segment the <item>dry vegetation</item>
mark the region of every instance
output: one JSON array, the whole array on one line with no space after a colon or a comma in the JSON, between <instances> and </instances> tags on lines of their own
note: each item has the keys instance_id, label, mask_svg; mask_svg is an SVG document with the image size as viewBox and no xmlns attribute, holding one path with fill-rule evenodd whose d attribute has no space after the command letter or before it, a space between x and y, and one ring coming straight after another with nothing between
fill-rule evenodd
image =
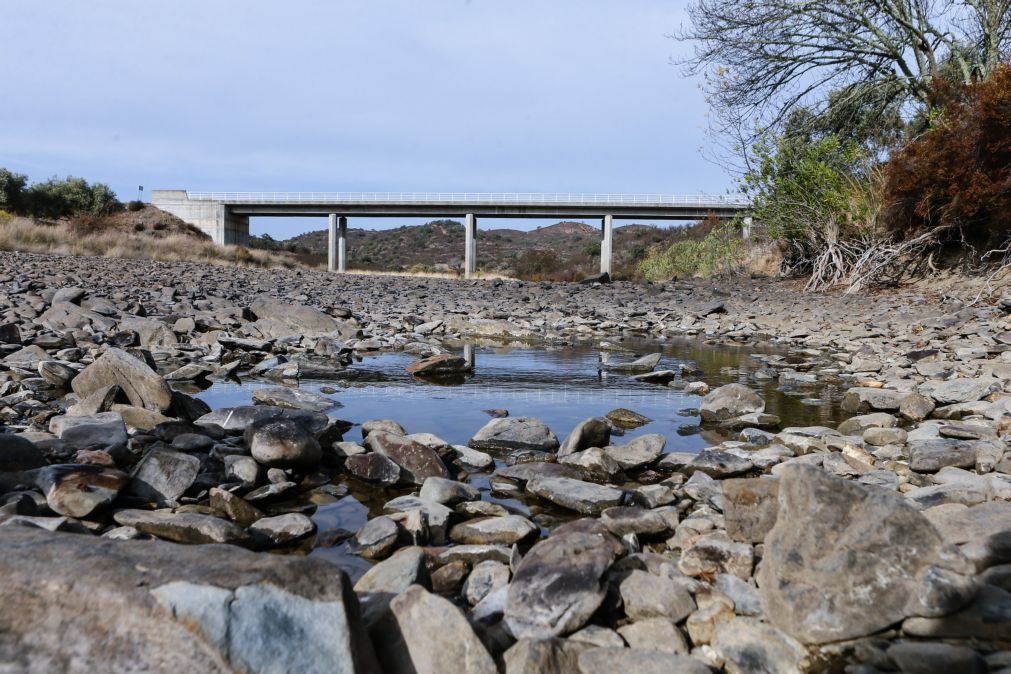
<instances>
[{"instance_id":1,"label":"dry vegetation","mask_svg":"<svg viewBox=\"0 0 1011 674\"><path fill-rule=\"evenodd\" d=\"M125 232L118 229L100 229L88 223L64 222L49 224L26 218L0 214L0 250L53 254L99 256L114 258L147 259L158 261L192 261L223 265L232 265L256 267L294 267L299 265L286 255L234 246L224 247L213 244L209 239L196 237L190 234L175 233L157 237L141 233Z\"/></svg>"}]
</instances>

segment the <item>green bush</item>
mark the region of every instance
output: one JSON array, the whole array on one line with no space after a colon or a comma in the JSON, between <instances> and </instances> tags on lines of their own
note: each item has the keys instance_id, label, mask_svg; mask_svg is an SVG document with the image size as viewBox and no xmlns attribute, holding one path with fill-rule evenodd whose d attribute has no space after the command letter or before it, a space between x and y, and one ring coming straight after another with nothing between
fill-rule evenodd
<instances>
[{"instance_id":1,"label":"green bush","mask_svg":"<svg viewBox=\"0 0 1011 674\"><path fill-rule=\"evenodd\" d=\"M12 212L39 218L62 218L85 215L97 216L112 212L121 207L114 193L109 186L102 183L90 184L82 178L69 177L65 179L53 178L47 181L28 186L27 176L13 173L6 169L0 169L0 205Z\"/></svg>"},{"instance_id":2,"label":"green bush","mask_svg":"<svg viewBox=\"0 0 1011 674\"><path fill-rule=\"evenodd\" d=\"M643 277L652 281L665 281L677 276L691 277L698 276L705 278L734 271L744 259L746 254L745 245L741 239L736 224L726 223L715 228L704 237L698 240L688 239L676 241L666 248L653 249L639 265L638 270Z\"/></svg>"}]
</instances>

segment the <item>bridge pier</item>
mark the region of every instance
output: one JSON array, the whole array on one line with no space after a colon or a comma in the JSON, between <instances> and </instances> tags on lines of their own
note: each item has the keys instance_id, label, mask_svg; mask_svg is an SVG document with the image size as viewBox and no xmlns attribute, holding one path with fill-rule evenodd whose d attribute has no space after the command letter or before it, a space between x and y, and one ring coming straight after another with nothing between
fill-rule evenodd
<instances>
[{"instance_id":1,"label":"bridge pier","mask_svg":"<svg viewBox=\"0 0 1011 674\"><path fill-rule=\"evenodd\" d=\"M743 218L742 231L742 239L746 241L750 240L753 221L751 216L747 216Z\"/></svg>"},{"instance_id":2,"label":"bridge pier","mask_svg":"<svg viewBox=\"0 0 1011 674\"><path fill-rule=\"evenodd\" d=\"M605 215L602 221L601 230L602 236L600 250L600 273L611 275L612 271L613 228L613 215Z\"/></svg>"},{"instance_id":3,"label":"bridge pier","mask_svg":"<svg viewBox=\"0 0 1011 674\"><path fill-rule=\"evenodd\" d=\"M330 214L329 219L328 242L328 270L332 272L336 271L342 273L346 271L346 244L347 218L343 216L339 217L335 214Z\"/></svg>"},{"instance_id":4,"label":"bridge pier","mask_svg":"<svg viewBox=\"0 0 1011 674\"><path fill-rule=\"evenodd\" d=\"M464 275L465 279L471 279L476 272L476 237L477 231L475 214L469 212L465 217L465 244Z\"/></svg>"}]
</instances>

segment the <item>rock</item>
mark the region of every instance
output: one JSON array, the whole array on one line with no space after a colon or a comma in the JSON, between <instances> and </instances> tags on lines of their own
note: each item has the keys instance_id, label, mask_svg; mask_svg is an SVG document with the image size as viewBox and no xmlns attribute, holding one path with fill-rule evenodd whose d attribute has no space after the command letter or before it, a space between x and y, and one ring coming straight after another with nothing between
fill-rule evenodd
<instances>
[{"instance_id":1,"label":"rock","mask_svg":"<svg viewBox=\"0 0 1011 674\"><path fill-rule=\"evenodd\" d=\"M515 638L548 638L567 634L583 626L600 605L607 593L601 579L614 560L613 542L601 535L576 531L566 533L557 533L535 544L519 563L508 589L504 615L505 625Z\"/></svg>"},{"instance_id":2,"label":"rock","mask_svg":"<svg viewBox=\"0 0 1011 674\"><path fill-rule=\"evenodd\" d=\"M734 610L738 615L749 616L762 616L761 599L754 584L731 574L723 573L716 576L715 586L733 602Z\"/></svg>"},{"instance_id":3,"label":"rock","mask_svg":"<svg viewBox=\"0 0 1011 674\"><path fill-rule=\"evenodd\" d=\"M330 420L323 414L306 410L293 409L264 405L249 405L215 410L200 417L194 421L194 425L207 426L217 426L226 431L246 431L249 427L261 425L270 421L283 420L294 423L309 433L315 435L326 429Z\"/></svg>"},{"instance_id":4,"label":"rock","mask_svg":"<svg viewBox=\"0 0 1011 674\"><path fill-rule=\"evenodd\" d=\"M414 584L427 584L428 576L423 548L415 547L407 547L399 550L387 559L377 564L367 571L357 582L354 587L355 591L362 596L363 606L370 612L372 606L385 602L387 604L392 597L405 591Z\"/></svg>"},{"instance_id":5,"label":"rock","mask_svg":"<svg viewBox=\"0 0 1011 674\"><path fill-rule=\"evenodd\" d=\"M876 412L852 417L840 423L837 428L838 432L843 435L862 435L864 431L870 428L894 428L897 424L897 420L894 415L882 412Z\"/></svg>"},{"instance_id":6,"label":"rock","mask_svg":"<svg viewBox=\"0 0 1011 674\"><path fill-rule=\"evenodd\" d=\"M665 618L648 618L618 627L618 632L627 643L631 649L638 649L651 650L681 655L687 655L690 649L682 632L677 628L673 622Z\"/></svg>"},{"instance_id":7,"label":"rock","mask_svg":"<svg viewBox=\"0 0 1011 674\"><path fill-rule=\"evenodd\" d=\"M319 463L322 455L321 447L314 436L298 423L287 419L278 419L253 426L246 430L246 439L252 456L260 464L272 467L311 467Z\"/></svg>"},{"instance_id":8,"label":"rock","mask_svg":"<svg viewBox=\"0 0 1011 674\"><path fill-rule=\"evenodd\" d=\"M667 439L661 434L650 434L636 438L625 445L617 446L610 446L605 448L605 453L619 465L623 470L632 470L651 465L661 456Z\"/></svg>"},{"instance_id":9,"label":"rock","mask_svg":"<svg viewBox=\"0 0 1011 674\"><path fill-rule=\"evenodd\" d=\"M388 458L399 466L401 470L400 476L403 481L419 485L423 484L428 477L449 478L449 472L438 453L428 447L403 436L377 430L369 433L365 440L365 445L373 451Z\"/></svg>"},{"instance_id":10,"label":"rock","mask_svg":"<svg viewBox=\"0 0 1011 674\"><path fill-rule=\"evenodd\" d=\"M711 477L719 479L739 475L751 471L754 467L751 461L734 454L713 449L705 449L698 453L685 468L685 472L690 475L697 471L705 473Z\"/></svg>"},{"instance_id":11,"label":"rock","mask_svg":"<svg viewBox=\"0 0 1011 674\"><path fill-rule=\"evenodd\" d=\"M103 387L98 389L82 400L67 409L67 416L92 416L100 413L109 411L118 399L126 399L118 385L113 384L109 386Z\"/></svg>"},{"instance_id":12,"label":"rock","mask_svg":"<svg viewBox=\"0 0 1011 674\"><path fill-rule=\"evenodd\" d=\"M629 362L615 363L605 362L601 364L602 368L609 371L621 373L643 373L652 371L657 365L662 357L662 353L653 353Z\"/></svg>"},{"instance_id":13,"label":"rock","mask_svg":"<svg viewBox=\"0 0 1011 674\"><path fill-rule=\"evenodd\" d=\"M110 411L119 415L128 428L144 431L151 431L157 426L171 422L172 418L166 416L161 413L130 405L115 404L111 407Z\"/></svg>"},{"instance_id":14,"label":"rock","mask_svg":"<svg viewBox=\"0 0 1011 674\"><path fill-rule=\"evenodd\" d=\"M626 430L637 428L651 422L651 419L635 412L624 408L616 408L605 415L608 420L614 425Z\"/></svg>"},{"instance_id":15,"label":"rock","mask_svg":"<svg viewBox=\"0 0 1011 674\"><path fill-rule=\"evenodd\" d=\"M960 551L975 564L978 570L1011 561L1011 503L1004 501L991 501L967 507L960 504L947 504L933 507L923 511L924 516L932 523L946 543L959 546Z\"/></svg>"},{"instance_id":16,"label":"rock","mask_svg":"<svg viewBox=\"0 0 1011 674\"><path fill-rule=\"evenodd\" d=\"M436 476L426 478L419 493L420 498L451 506L464 501L475 501L480 499L480 493L478 489L468 484Z\"/></svg>"},{"instance_id":17,"label":"rock","mask_svg":"<svg viewBox=\"0 0 1011 674\"><path fill-rule=\"evenodd\" d=\"M912 617L905 620L902 625L903 632L910 636L928 638L942 638L971 639L983 642L1005 642L1011 639L1011 593L991 585L982 585L969 604L963 610L941 617Z\"/></svg>"},{"instance_id":18,"label":"rock","mask_svg":"<svg viewBox=\"0 0 1011 674\"><path fill-rule=\"evenodd\" d=\"M273 545L283 545L311 535L315 530L315 525L306 515L299 513L287 513L281 515L259 518L249 526L249 531L255 536L268 541Z\"/></svg>"},{"instance_id":19,"label":"rock","mask_svg":"<svg viewBox=\"0 0 1011 674\"><path fill-rule=\"evenodd\" d=\"M175 334L167 325L156 319L140 318L126 318L119 323L119 331L135 332L138 336L141 346L148 348L153 347L170 347L177 344L178 340Z\"/></svg>"},{"instance_id":20,"label":"rock","mask_svg":"<svg viewBox=\"0 0 1011 674\"><path fill-rule=\"evenodd\" d=\"M306 391L280 386L267 387L254 389L252 396L254 403L286 408L307 410L315 412L325 412L341 406L339 402L325 396Z\"/></svg>"},{"instance_id":21,"label":"rock","mask_svg":"<svg viewBox=\"0 0 1011 674\"><path fill-rule=\"evenodd\" d=\"M209 492L209 503L210 507L222 512L226 515L240 527L248 527L260 519L264 517L264 513L239 496L223 489L217 488L211 488Z\"/></svg>"},{"instance_id":22,"label":"rock","mask_svg":"<svg viewBox=\"0 0 1011 674\"><path fill-rule=\"evenodd\" d=\"M637 570L633 570L620 584L619 589L626 615L634 620L653 618L666 618L675 623L682 621L695 609L695 603L688 591L668 578Z\"/></svg>"},{"instance_id":23,"label":"rock","mask_svg":"<svg viewBox=\"0 0 1011 674\"><path fill-rule=\"evenodd\" d=\"M775 524L779 506L778 499L779 478L739 478L726 480L722 482L723 508L727 534L732 540L750 543L761 543Z\"/></svg>"},{"instance_id":24,"label":"rock","mask_svg":"<svg viewBox=\"0 0 1011 674\"><path fill-rule=\"evenodd\" d=\"M468 372L472 369L466 359L448 354L441 354L418 360L407 366L406 371L410 374L419 377L435 377L456 375Z\"/></svg>"},{"instance_id":25,"label":"rock","mask_svg":"<svg viewBox=\"0 0 1011 674\"><path fill-rule=\"evenodd\" d=\"M407 432L401 425L394 421L385 419L367 421L361 424L361 431L363 439L367 437L372 431L384 431L396 435L407 436Z\"/></svg>"},{"instance_id":26,"label":"rock","mask_svg":"<svg viewBox=\"0 0 1011 674\"><path fill-rule=\"evenodd\" d=\"M266 295L262 295L249 304L249 308L256 317L255 325L265 336L274 338L294 334L310 337L324 336L341 328L341 324L333 318L316 309L302 304L288 303Z\"/></svg>"},{"instance_id":27,"label":"rock","mask_svg":"<svg viewBox=\"0 0 1011 674\"><path fill-rule=\"evenodd\" d=\"M763 604L770 622L801 642L813 645L868 635L911 616L937 609L930 605L935 592L965 585L968 563L956 553L946 550L935 528L900 496L827 475L822 470L802 465L791 465L780 472L778 521L765 539L763 562L757 575ZM961 593L954 589L945 610L957 608Z\"/></svg>"},{"instance_id":28,"label":"rock","mask_svg":"<svg viewBox=\"0 0 1011 674\"><path fill-rule=\"evenodd\" d=\"M479 470L486 470L494 467L494 459L486 453L475 450L463 445L451 445L451 455L455 456L454 463L463 467Z\"/></svg>"},{"instance_id":29,"label":"rock","mask_svg":"<svg viewBox=\"0 0 1011 674\"><path fill-rule=\"evenodd\" d=\"M497 674L497 669L493 660L460 610L446 599L430 593L418 585L413 585L390 602L390 609L397 628L390 634L384 635L376 647L385 671L444 672L455 671L480 674Z\"/></svg>"},{"instance_id":30,"label":"rock","mask_svg":"<svg viewBox=\"0 0 1011 674\"><path fill-rule=\"evenodd\" d=\"M566 642L556 639L520 639L515 643L504 653L503 658L505 670L508 674L567 674L577 671L577 649L566 648Z\"/></svg>"},{"instance_id":31,"label":"rock","mask_svg":"<svg viewBox=\"0 0 1011 674\"><path fill-rule=\"evenodd\" d=\"M634 506L627 507L619 506L606 509L601 514L601 521L611 533L620 538L630 534L649 537L664 533L670 528L667 520L658 512Z\"/></svg>"},{"instance_id":32,"label":"rock","mask_svg":"<svg viewBox=\"0 0 1011 674\"><path fill-rule=\"evenodd\" d=\"M677 566L681 572L689 576L714 576L721 573L729 573L745 580L751 577L754 560L754 549L750 544L731 541L722 531L701 536L683 552Z\"/></svg>"},{"instance_id":33,"label":"rock","mask_svg":"<svg viewBox=\"0 0 1011 674\"><path fill-rule=\"evenodd\" d=\"M58 361L50 360L45 361L40 361L37 367L39 374L48 382L59 389L63 389L67 388L72 380L79 373L76 369Z\"/></svg>"},{"instance_id":34,"label":"rock","mask_svg":"<svg viewBox=\"0 0 1011 674\"><path fill-rule=\"evenodd\" d=\"M112 515L117 524L134 528L143 533L179 543L228 543L247 546L252 543L252 537L244 530L227 520L197 513L172 513L161 511L137 510L121 510Z\"/></svg>"},{"instance_id":35,"label":"rock","mask_svg":"<svg viewBox=\"0 0 1011 674\"><path fill-rule=\"evenodd\" d=\"M562 507L584 514L597 514L610 507L620 505L624 498L624 492L620 489L563 477L534 478L526 483L526 491Z\"/></svg>"},{"instance_id":36,"label":"rock","mask_svg":"<svg viewBox=\"0 0 1011 674\"><path fill-rule=\"evenodd\" d=\"M938 403L944 405L978 401L990 392L990 388L996 381L990 378L978 379L972 379L954 378L939 384L930 392L930 396Z\"/></svg>"},{"instance_id":37,"label":"rock","mask_svg":"<svg viewBox=\"0 0 1011 674\"><path fill-rule=\"evenodd\" d=\"M45 466L47 462L40 448L28 440L12 433L0 432L0 473L18 472Z\"/></svg>"},{"instance_id":38,"label":"rock","mask_svg":"<svg viewBox=\"0 0 1011 674\"><path fill-rule=\"evenodd\" d=\"M725 668L728 674L751 674L757 672L773 674L790 674L808 671L807 653L803 645L775 627L754 619L738 617L717 626L711 643L712 647L725 660Z\"/></svg>"},{"instance_id":39,"label":"rock","mask_svg":"<svg viewBox=\"0 0 1011 674\"><path fill-rule=\"evenodd\" d=\"M472 449L487 450L532 450L549 452L557 450L560 446L557 437L545 424L531 417L507 417L492 419L473 436L468 444Z\"/></svg>"},{"instance_id":40,"label":"rock","mask_svg":"<svg viewBox=\"0 0 1011 674\"><path fill-rule=\"evenodd\" d=\"M84 369L72 382L73 391L82 399L103 388L114 384L119 386L132 405L159 412L168 410L172 401L171 391L163 379L143 362L119 349L110 348L93 363Z\"/></svg>"},{"instance_id":41,"label":"rock","mask_svg":"<svg viewBox=\"0 0 1011 674\"><path fill-rule=\"evenodd\" d=\"M607 446L610 440L610 426L605 418L597 417L592 417L580 423L570 434L561 445L558 451L558 456L564 456L592 447L601 448Z\"/></svg>"},{"instance_id":42,"label":"rock","mask_svg":"<svg viewBox=\"0 0 1011 674\"><path fill-rule=\"evenodd\" d=\"M254 486L262 479L263 468L250 456L226 455L223 460L226 478L240 482L244 488L250 488Z\"/></svg>"},{"instance_id":43,"label":"rock","mask_svg":"<svg viewBox=\"0 0 1011 674\"><path fill-rule=\"evenodd\" d=\"M918 393L914 393L901 398L898 410L901 416L910 421L921 421L931 415L935 408L935 404L933 400Z\"/></svg>"},{"instance_id":44,"label":"rock","mask_svg":"<svg viewBox=\"0 0 1011 674\"><path fill-rule=\"evenodd\" d=\"M593 447L588 449L570 454L559 459L560 463L564 465L577 467L587 478L607 482L614 482L622 472L622 467L601 448Z\"/></svg>"},{"instance_id":45,"label":"rock","mask_svg":"<svg viewBox=\"0 0 1011 674\"><path fill-rule=\"evenodd\" d=\"M495 561L489 560L476 564L464 583L462 595L467 602L472 606L476 605L490 593L504 588L509 584L510 572L508 565Z\"/></svg>"},{"instance_id":46,"label":"rock","mask_svg":"<svg viewBox=\"0 0 1011 674\"><path fill-rule=\"evenodd\" d=\"M873 427L865 430L862 435L863 441L868 445L874 446L897 445L905 444L907 437L907 433L904 429L898 428L891 428Z\"/></svg>"},{"instance_id":47,"label":"rock","mask_svg":"<svg viewBox=\"0 0 1011 674\"><path fill-rule=\"evenodd\" d=\"M368 520L355 535L355 550L363 557L367 559L383 559L389 556L395 549L400 530L395 521L387 516L381 516Z\"/></svg>"},{"instance_id":48,"label":"rock","mask_svg":"<svg viewBox=\"0 0 1011 674\"><path fill-rule=\"evenodd\" d=\"M974 468L976 463L976 453L972 444L964 441L941 439L932 440L910 441L909 457L909 468L917 472L930 473L936 472L947 465L962 468Z\"/></svg>"},{"instance_id":49,"label":"rock","mask_svg":"<svg viewBox=\"0 0 1011 674\"><path fill-rule=\"evenodd\" d=\"M764 412L765 404L761 397L751 389L744 385L735 383L722 386L712 391L701 400L699 407L699 413L704 421L722 421L748 414Z\"/></svg>"},{"instance_id":50,"label":"rock","mask_svg":"<svg viewBox=\"0 0 1011 674\"><path fill-rule=\"evenodd\" d=\"M850 414L865 414L876 411L899 411L901 402L910 394L898 391L880 388L856 387L849 389L844 396L841 405L842 410Z\"/></svg>"},{"instance_id":51,"label":"rock","mask_svg":"<svg viewBox=\"0 0 1011 674\"><path fill-rule=\"evenodd\" d=\"M119 470L95 465L59 464L43 467L35 473L35 482L44 494L49 508L59 514L69 517L82 518L87 517L95 511L112 503L129 480L128 476Z\"/></svg>"},{"instance_id":52,"label":"rock","mask_svg":"<svg viewBox=\"0 0 1011 674\"><path fill-rule=\"evenodd\" d=\"M638 674L710 674L712 670L707 666L695 658L652 650L624 648L593 648L581 652L578 657L579 674L615 674L615 672L626 672Z\"/></svg>"},{"instance_id":53,"label":"rock","mask_svg":"<svg viewBox=\"0 0 1011 674\"><path fill-rule=\"evenodd\" d=\"M125 447L128 439L126 426L121 415L115 412L106 412L90 416L63 416L53 417L50 422L50 431L68 445L77 449L101 448L106 449L117 449Z\"/></svg>"},{"instance_id":54,"label":"rock","mask_svg":"<svg viewBox=\"0 0 1011 674\"><path fill-rule=\"evenodd\" d=\"M395 463L383 455L375 453L369 453L350 456L345 460L345 468L347 472L357 478L371 482L377 482L384 485L390 485L397 484L400 480L400 467Z\"/></svg>"},{"instance_id":55,"label":"rock","mask_svg":"<svg viewBox=\"0 0 1011 674\"><path fill-rule=\"evenodd\" d=\"M384 505L384 511L388 513L410 513L418 510L423 520L418 522L423 530L427 529L427 537L431 545L443 545L447 537L452 510L441 504L408 495L395 498ZM425 531L420 531L419 534L423 535Z\"/></svg>"},{"instance_id":56,"label":"rock","mask_svg":"<svg viewBox=\"0 0 1011 674\"><path fill-rule=\"evenodd\" d=\"M488 545L512 545L530 537L539 531L539 527L523 517L516 515L471 520L458 524L451 529L450 537L453 542L463 544Z\"/></svg>"},{"instance_id":57,"label":"rock","mask_svg":"<svg viewBox=\"0 0 1011 674\"><path fill-rule=\"evenodd\" d=\"M343 663L349 671L376 671L377 666L347 576L326 561L254 554L231 546L190 548L157 541L120 541L80 535L56 534L18 527L5 527L0 533L0 581L6 599L0 613L0 627L9 641L4 657L27 671L86 671L96 666L104 672L170 671L174 672L293 671L316 673L332 671L334 663Z\"/></svg>"},{"instance_id":58,"label":"rock","mask_svg":"<svg viewBox=\"0 0 1011 674\"><path fill-rule=\"evenodd\" d=\"M941 643L928 643L913 641L905 641L888 646L887 655L899 668L905 674L945 674L951 672L957 672L967 674L986 674L989 670L986 662L981 655L969 648Z\"/></svg>"},{"instance_id":59,"label":"rock","mask_svg":"<svg viewBox=\"0 0 1011 674\"><path fill-rule=\"evenodd\" d=\"M182 495L193 485L200 470L201 463L198 458L184 453L159 449L152 449L146 453L135 469L128 487L129 492L139 497L153 501L160 505L175 506Z\"/></svg>"}]
</instances>

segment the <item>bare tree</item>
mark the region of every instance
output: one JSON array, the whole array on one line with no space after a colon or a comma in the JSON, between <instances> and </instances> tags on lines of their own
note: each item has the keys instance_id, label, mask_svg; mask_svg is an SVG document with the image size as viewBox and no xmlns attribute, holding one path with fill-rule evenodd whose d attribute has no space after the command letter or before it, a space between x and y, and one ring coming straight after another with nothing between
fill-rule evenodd
<instances>
[{"instance_id":1,"label":"bare tree","mask_svg":"<svg viewBox=\"0 0 1011 674\"><path fill-rule=\"evenodd\" d=\"M704 74L711 106L725 127L739 131L742 125L769 128L780 124L798 106L825 107L829 91L876 96L884 106L895 104L895 99L929 107L931 79L943 75L968 83L985 76L1008 54L1011 43L1011 0L742 0L696 0L689 10L691 25L674 37L695 42L695 55L684 63L690 75ZM845 96L837 95L833 104L850 105Z\"/></svg>"}]
</instances>

